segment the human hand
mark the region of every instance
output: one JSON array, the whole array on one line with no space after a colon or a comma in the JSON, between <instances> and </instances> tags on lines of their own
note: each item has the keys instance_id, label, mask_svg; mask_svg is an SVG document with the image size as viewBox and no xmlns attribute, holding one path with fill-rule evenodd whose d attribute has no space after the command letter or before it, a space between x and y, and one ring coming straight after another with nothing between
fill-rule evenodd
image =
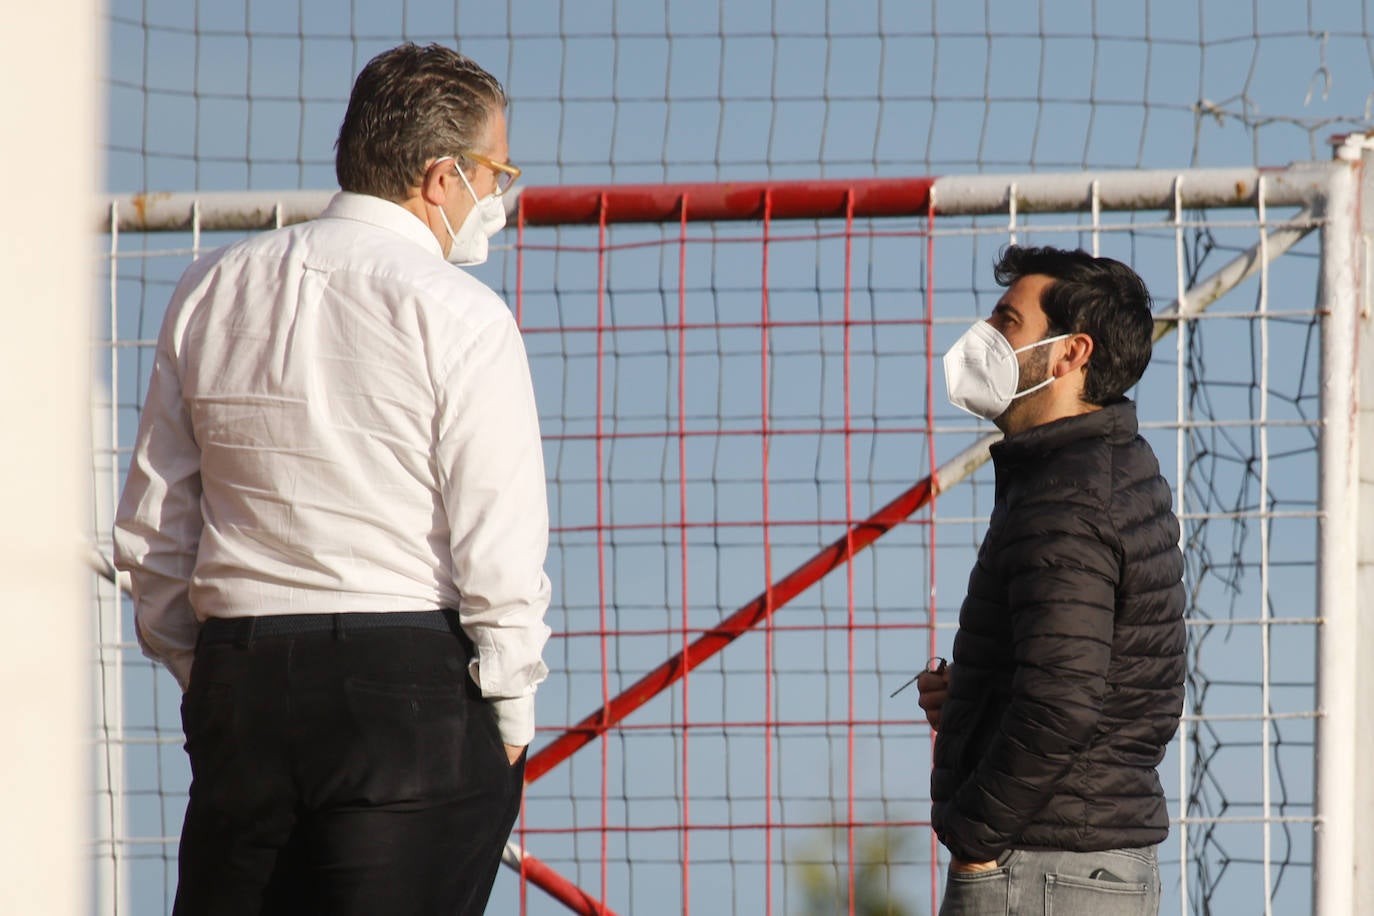
<instances>
[{"instance_id":1,"label":"human hand","mask_svg":"<svg viewBox=\"0 0 1374 916\"><path fill-rule=\"evenodd\" d=\"M933 658L927 664L927 668L916 679L919 695L919 705L925 713L928 722L934 732L939 730L941 719L941 711L946 698L948 689L950 665L943 659Z\"/></svg>"},{"instance_id":2,"label":"human hand","mask_svg":"<svg viewBox=\"0 0 1374 916\"><path fill-rule=\"evenodd\" d=\"M973 862L967 862L957 859L951 859L950 868L952 873L963 874L970 874L993 870L999 867L997 861Z\"/></svg>"},{"instance_id":3,"label":"human hand","mask_svg":"<svg viewBox=\"0 0 1374 916\"><path fill-rule=\"evenodd\" d=\"M504 746L510 766L514 766L519 760L527 746L513 746L508 744Z\"/></svg>"}]
</instances>

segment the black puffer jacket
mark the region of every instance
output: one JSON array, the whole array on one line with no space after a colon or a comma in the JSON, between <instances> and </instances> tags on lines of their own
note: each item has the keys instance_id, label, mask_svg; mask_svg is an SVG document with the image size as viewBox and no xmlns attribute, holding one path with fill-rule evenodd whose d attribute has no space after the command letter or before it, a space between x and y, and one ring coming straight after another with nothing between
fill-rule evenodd
<instances>
[{"instance_id":1,"label":"black puffer jacket","mask_svg":"<svg viewBox=\"0 0 1374 916\"><path fill-rule=\"evenodd\" d=\"M972 572L954 646L950 685L935 746L932 784L933 828L954 856L969 861L990 861L1011 847L1085 851L1148 846L1164 840L1168 831L1167 809L1156 770L1182 711L1185 664L1183 564L1169 487L1149 446L1138 434L1134 404L1121 401L1090 413L1031 428L992 447L997 490L989 527Z\"/></svg>"}]
</instances>

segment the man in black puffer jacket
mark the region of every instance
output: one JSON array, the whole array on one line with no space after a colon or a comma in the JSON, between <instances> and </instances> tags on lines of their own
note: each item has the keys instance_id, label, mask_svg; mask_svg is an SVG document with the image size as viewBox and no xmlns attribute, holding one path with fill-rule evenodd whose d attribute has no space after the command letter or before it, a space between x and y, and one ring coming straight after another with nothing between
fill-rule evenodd
<instances>
[{"instance_id":1,"label":"man in black puffer jacket","mask_svg":"<svg viewBox=\"0 0 1374 916\"><path fill-rule=\"evenodd\" d=\"M1139 380L1150 358L1153 324L1147 287L1126 264L1076 251L1012 246L995 267L997 281L1008 288L988 322L980 322L952 348L944 363L952 402L996 422L1006 438L991 448L997 484L989 527L969 581L950 666L920 676L921 704L937 733L931 789L933 827L952 857L941 914L1156 913L1160 897L1156 847L1168 834L1168 811L1156 769L1179 723L1185 671L1183 564L1171 493L1149 445L1138 435L1135 407L1122 395Z\"/></svg>"}]
</instances>

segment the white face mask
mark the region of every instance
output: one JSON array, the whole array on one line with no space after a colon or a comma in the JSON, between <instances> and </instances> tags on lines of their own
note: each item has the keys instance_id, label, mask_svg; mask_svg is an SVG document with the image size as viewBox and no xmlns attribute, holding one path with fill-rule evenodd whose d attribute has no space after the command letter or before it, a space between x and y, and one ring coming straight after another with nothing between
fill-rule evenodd
<instances>
[{"instance_id":1,"label":"white face mask","mask_svg":"<svg viewBox=\"0 0 1374 916\"><path fill-rule=\"evenodd\" d=\"M461 266L473 266L481 264L487 260L489 248L488 240L505 226L506 219L504 202L495 193L479 200L465 176L454 160L457 173L472 197L475 204L455 233L443 207L438 207L443 222L451 238L451 246L447 255L448 262Z\"/></svg>"},{"instance_id":2,"label":"white face mask","mask_svg":"<svg viewBox=\"0 0 1374 916\"><path fill-rule=\"evenodd\" d=\"M1016 354L1072 336L1064 333L1015 350L1004 336L986 321L977 321L946 353L943 360L948 397L953 405L974 415L991 421L1002 415L1014 399L1041 389L1055 380L1053 375L1033 386L1018 392L1020 369Z\"/></svg>"}]
</instances>

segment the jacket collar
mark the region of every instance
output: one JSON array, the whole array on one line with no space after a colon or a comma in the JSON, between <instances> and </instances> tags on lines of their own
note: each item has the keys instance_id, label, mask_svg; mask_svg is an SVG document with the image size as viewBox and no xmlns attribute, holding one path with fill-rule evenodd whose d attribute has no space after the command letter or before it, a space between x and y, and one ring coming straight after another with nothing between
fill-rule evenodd
<instances>
[{"instance_id":1,"label":"jacket collar","mask_svg":"<svg viewBox=\"0 0 1374 916\"><path fill-rule=\"evenodd\" d=\"M397 204L374 196L344 191L336 193L320 217L352 220L396 232L439 257L443 258L443 252L439 242L433 234L414 214Z\"/></svg>"},{"instance_id":2,"label":"jacket collar","mask_svg":"<svg viewBox=\"0 0 1374 916\"><path fill-rule=\"evenodd\" d=\"M1007 437L991 446L990 453L997 465L1016 464L1040 459L1076 441L1087 439L1102 439L1113 445L1124 444L1134 439L1139 432L1135 404L1124 398L1092 412L1065 418L1040 425Z\"/></svg>"}]
</instances>

